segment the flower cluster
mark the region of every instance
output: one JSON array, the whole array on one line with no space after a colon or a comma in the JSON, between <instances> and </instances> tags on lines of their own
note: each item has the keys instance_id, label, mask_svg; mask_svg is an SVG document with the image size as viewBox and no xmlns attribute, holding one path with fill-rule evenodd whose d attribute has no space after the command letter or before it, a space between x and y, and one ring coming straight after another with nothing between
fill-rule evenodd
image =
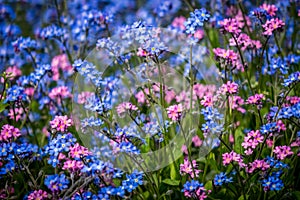
<instances>
[{"instance_id":1,"label":"flower cluster","mask_svg":"<svg viewBox=\"0 0 300 200\"><path fill-rule=\"evenodd\" d=\"M186 33L190 34L194 34L198 28L203 26L205 21L207 21L209 19L210 15L206 9L202 8L203 9L197 9L193 12L190 13L190 18L186 19L188 20L184 22L184 24L186 28Z\"/></svg>"},{"instance_id":2,"label":"flower cluster","mask_svg":"<svg viewBox=\"0 0 300 200\"><path fill-rule=\"evenodd\" d=\"M189 163L191 162L187 159L184 159L184 163L182 164L180 164L180 174L188 174L192 177L190 178L198 177L200 172L202 171L198 169L197 170L197 165L196 160L192 160L192 163Z\"/></svg>"},{"instance_id":3,"label":"flower cluster","mask_svg":"<svg viewBox=\"0 0 300 200\"><path fill-rule=\"evenodd\" d=\"M277 18L272 18L271 20L267 20L265 24L263 26L264 30L263 34L266 35L270 36L276 31L282 31L282 30L285 25L285 23L281 20Z\"/></svg>"},{"instance_id":4,"label":"flower cluster","mask_svg":"<svg viewBox=\"0 0 300 200\"><path fill-rule=\"evenodd\" d=\"M179 121L181 119L183 111L184 111L183 108L182 104L177 104L179 105L173 105L167 108L167 113L169 118L173 121Z\"/></svg>"},{"instance_id":5,"label":"flower cluster","mask_svg":"<svg viewBox=\"0 0 300 200\"><path fill-rule=\"evenodd\" d=\"M225 166L230 164L234 162L237 162L240 167L243 168L246 166L244 162L243 164L243 159L241 155L236 153L237 152L231 151L230 153L226 153L222 154L223 161L223 165L225 165Z\"/></svg>"},{"instance_id":6,"label":"flower cluster","mask_svg":"<svg viewBox=\"0 0 300 200\"><path fill-rule=\"evenodd\" d=\"M136 106L129 102L124 102L120 104L119 104L116 109L118 114L121 115L127 112L127 111L130 112L137 111L138 109Z\"/></svg>"},{"instance_id":7,"label":"flower cluster","mask_svg":"<svg viewBox=\"0 0 300 200\"><path fill-rule=\"evenodd\" d=\"M274 152L276 156L279 160L283 160L287 157L294 154L291 150L291 147L285 145L283 146L276 146L273 152Z\"/></svg>"},{"instance_id":8,"label":"flower cluster","mask_svg":"<svg viewBox=\"0 0 300 200\"><path fill-rule=\"evenodd\" d=\"M257 131L250 131L244 138L244 142L242 144L243 148L244 146L245 152L243 152L247 155L251 155L252 154L254 149L261 143L263 142L264 138L260 133L259 130L255 130Z\"/></svg>"},{"instance_id":9,"label":"flower cluster","mask_svg":"<svg viewBox=\"0 0 300 200\"><path fill-rule=\"evenodd\" d=\"M231 177L227 178L229 177L225 174L227 173L222 172L220 173L215 175L214 181L214 185L219 186L223 186L221 185L231 183L233 182L233 178Z\"/></svg>"},{"instance_id":10,"label":"flower cluster","mask_svg":"<svg viewBox=\"0 0 300 200\"><path fill-rule=\"evenodd\" d=\"M20 135L21 137L20 131L17 127L16 129L15 127L8 124L4 125L3 124L0 134L0 141L5 142L7 142L13 139L17 139Z\"/></svg>"},{"instance_id":11,"label":"flower cluster","mask_svg":"<svg viewBox=\"0 0 300 200\"><path fill-rule=\"evenodd\" d=\"M198 182L199 181L192 180L190 181L189 181L184 184L184 189L183 187L182 191L186 197L195 198L201 200L206 199L208 194L212 191L208 190L205 189L203 184Z\"/></svg>"},{"instance_id":12,"label":"flower cluster","mask_svg":"<svg viewBox=\"0 0 300 200\"><path fill-rule=\"evenodd\" d=\"M67 131L67 128L71 126L73 122L72 123L72 119L69 119L66 115L64 116L55 116L55 118L51 121L50 122L51 127L52 129L57 131L59 132L63 132Z\"/></svg>"},{"instance_id":13,"label":"flower cluster","mask_svg":"<svg viewBox=\"0 0 300 200\"><path fill-rule=\"evenodd\" d=\"M233 19L231 18L229 19L225 19L219 23L221 24L224 31L225 32L232 33L230 34L238 35L241 31L237 20L233 18Z\"/></svg>"}]
</instances>

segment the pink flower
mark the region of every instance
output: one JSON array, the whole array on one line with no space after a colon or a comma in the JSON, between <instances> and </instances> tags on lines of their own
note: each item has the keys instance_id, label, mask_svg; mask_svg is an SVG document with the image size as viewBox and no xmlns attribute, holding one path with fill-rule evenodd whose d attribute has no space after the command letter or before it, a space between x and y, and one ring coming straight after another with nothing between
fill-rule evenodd
<instances>
[{"instance_id":1,"label":"pink flower","mask_svg":"<svg viewBox=\"0 0 300 200\"><path fill-rule=\"evenodd\" d=\"M278 132L283 131L287 130L286 129L286 127L282 120L278 120L276 123L276 127L278 131Z\"/></svg>"},{"instance_id":2,"label":"pink flower","mask_svg":"<svg viewBox=\"0 0 300 200\"><path fill-rule=\"evenodd\" d=\"M193 143L195 147L200 147L201 146L203 142L199 137L199 135L198 137L197 135L193 137L192 140Z\"/></svg>"},{"instance_id":3,"label":"pink flower","mask_svg":"<svg viewBox=\"0 0 300 200\"><path fill-rule=\"evenodd\" d=\"M300 102L300 97L296 96L290 96L286 97L286 100L292 105L294 105Z\"/></svg>"},{"instance_id":4,"label":"pink flower","mask_svg":"<svg viewBox=\"0 0 300 200\"><path fill-rule=\"evenodd\" d=\"M231 133L229 136L229 142L233 144L234 142L234 137Z\"/></svg>"},{"instance_id":5,"label":"pink flower","mask_svg":"<svg viewBox=\"0 0 300 200\"><path fill-rule=\"evenodd\" d=\"M227 50L219 48L215 48L214 50L213 48L213 51L215 55L218 58L219 57L227 60L231 62L232 63L236 63L238 58L237 52L236 54L233 50L227 49L229 50Z\"/></svg>"},{"instance_id":6,"label":"pink flower","mask_svg":"<svg viewBox=\"0 0 300 200\"><path fill-rule=\"evenodd\" d=\"M7 142L13 138L15 139L19 137L20 135L21 137L20 131L17 127L16 129L15 127L8 124L4 125L3 124L0 134L0 141L3 141Z\"/></svg>"},{"instance_id":7,"label":"pink flower","mask_svg":"<svg viewBox=\"0 0 300 200\"><path fill-rule=\"evenodd\" d=\"M267 139L266 141L267 147L272 148L272 147L274 143L272 139Z\"/></svg>"},{"instance_id":8,"label":"pink flower","mask_svg":"<svg viewBox=\"0 0 300 200\"><path fill-rule=\"evenodd\" d=\"M242 113L245 113L246 111L245 109L241 107L244 104L244 100L239 96L231 96L227 97L229 98L229 107L230 105L231 109L236 110Z\"/></svg>"},{"instance_id":9,"label":"pink flower","mask_svg":"<svg viewBox=\"0 0 300 200\"><path fill-rule=\"evenodd\" d=\"M274 5L272 5L264 3L264 4L259 7L263 9L266 11L267 11L268 14L272 17L276 15L276 11L278 10L276 6Z\"/></svg>"},{"instance_id":10,"label":"pink flower","mask_svg":"<svg viewBox=\"0 0 300 200\"><path fill-rule=\"evenodd\" d=\"M23 108L11 108L9 111L8 115L10 119L18 121L25 116L25 114ZM16 116L16 120L15 118Z\"/></svg>"},{"instance_id":11,"label":"pink flower","mask_svg":"<svg viewBox=\"0 0 300 200\"><path fill-rule=\"evenodd\" d=\"M73 73L73 68L71 64L69 62L68 58L66 54L60 54L62 55L58 55L53 58L51 64L51 69L53 73L52 79L56 81L59 80L59 72L61 69L63 73L65 73L69 74L69 75Z\"/></svg>"},{"instance_id":12,"label":"pink flower","mask_svg":"<svg viewBox=\"0 0 300 200\"><path fill-rule=\"evenodd\" d=\"M166 90L165 93L165 101L169 104L174 98L175 100L176 94L174 91L175 90L173 90L169 89L171 90Z\"/></svg>"},{"instance_id":13,"label":"pink flower","mask_svg":"<svg viewBox=\"0 0 300 200\"><path fill-rule=\"evenodd\" d=\"M172 25L172 27L177 28L179 28L179 30L185 30L185 26L184 23L186 20L186 18L182 16L178 16L180 17L177 17L173 20Z\"/></svg>"},{"instance_id":14,"label":"pink flower","mask_svg":"<svg viewBox=\"0 0 300 200\"><path fill-rule=\"evenodd\" d=\"M200 104L206 107L212 107L214 102L213 99L213 97L211 96L204 96L202 100L201 99Z\"/></svg>"},{"instance_id":15,"label":"pink flower","mask_svg":"<svg viewBox=\"0 0 300 200\"><path fill-rule=\"evenodd\" d=\"M264 138L261 134L259 130L254 131L252 130L244 137L244 141L241 145L243 146L245 150L244 152L246 155L250 155L252 154L254 149L261 143L263 142Z\"/></svg>"},{"instance_id":16,"label":"pink flower","mask_svg":"<svg viewBox=\"0 0 300 200\"><path fill-rule=\"evenodd\" d=\"M67 158L63 153L59 153L58 158L58 160L65 160Z\"/></svg>"},{"instance_id":17,"label":"pink flower","mask_svg":"<svg viewBox=\"0 0 300 200\"><path fill-rule=\"evenodd\" d=\"M167 108L167 113L169 118L173 120L171 121L179 121L182 115L183 109L183 108L182 104L176 104L178 105L173 105Z\"/></svg>"},{"instance_id":18,"label":"pink flower","mask_svg":"<svg viewBox=\"0 0 300 200\"><path fill-rule=\"evenodd\" d=\"M61 100L67 98L71 98L72 96L72 94L70 92L68 87L64 86L58 86L60 87L53 88L49 94L49 97L53 100L57 100L58 103L61 103Z\"/></svg>"},{"instance_id":19,"label":"pink flower","mask_svg":"<svg viewBox=\"0 0 300 200\"><path fill-rule=\"evenodd\" d=\"M196 96L200 99L205 97L206 96L211 96L209 97L213 96L213 95L216 90L216 86L214 85L205 85L197 83L193 85L193 93L197 95Z\"/></svg>"},{"instance_id":20,"label":"pink flower","mask_svg":"<svg viewBox=\"0 0 300 200\"><path fill-rule=\"evenodd\" d=\"M243 162L242 156L241 155L236 153L233 151L229 153L226 153L222 154L223 164L225 166L229 165L230 163L234 161L238 163L241 168L245 167L246 166Z\"/></svg>"},{"instance_id":21,"label":"pink flower","mask_svg":"<svg viewBox=\"0 0 300 200\"><path fill-rule=\"evenodd\" d=\"M116 107L117 112L119 115L120 116L124 113L128 112L126 111L130 111L130 112L138 110L138 108L136 106L129 102L124 102L120 104Z\"/></svg>"},{"instance_id":22,"label":"pink flower","mask_svg":"<svg viewBox=\"0 0 300 200\"><path fill-rule=\"evenodd\" d=\"M283 145L285 146L276 146L274 150L273 151L278 159L282 160L291 155L293 155L293 151L292 153L290 146L289 146Z\"/></svg>"},{"instance_id":23,"label":"pink flower","mask_svg":"<svg viewBox=\"0 0 300 200\"><path fill-rule=\"evenodd\" d=\"M255 94L254 96L250 96L246 101L248 105L249 104L257 105L258 110L259 109L262 107L262 101L265 97L264 94Z\"/></svg>"},{"instance_id":24,"label":"pink flower","mask_svg":"<svg viewBox=\"0 0 300 200\"><path fill-rule=\"evenodd\" d=\"M238 54L234 52L235 51L229 49L227 50L219 48L214 48L213 51L215 55L216 60L221 63L222 63L222 67L225 63L225 65L230 65L235 69L242 71L244 71L244 69L243 65L239 62L238 58Z\"/></svg>"},{"instance_id":25,"label":"pink flower","mask_svg":"<svg viewBox=\"0 0 300 200\"><path fill-rule=\"evenodd\" d=\"M238 84L237 84L233 82L228 81L227 83L222 85L218 92L219 93L224 94L222 95L229 94L234 94L238 93Z\"/></svg>"},{"instance_id":26,"label":"pink flower","mask_svg":"<svg viewBox=\"0 0 300 200\"><path fill-rule=\"evenodd\" d=\"M252 49L256 48L257 49L261 48L262 45L261 45L260 41L256 40L252 40L247 34L243 33L242 33L239 35L234 39L235 38L230 38L229 41L229 45L232 46L239 46L243 51L247 49L247 48Z\"/></svg>"},{"instance_id":27,"label":"pink flower","mask_svg":"<svg viewBox=\"0 0 300 200\"><path fill-rule=\"evenodd\" d=\"M151 94L149 93L149 89L147 88L145 89L144 89L135 94L135 98L137 99L138 103L143 103L141 104L145 103L149 103L148 102L146 95L147 95Z\"/></svg>"},{"instance_id":28,"label":"pink flower","mask_svg":"<svg viewBox=\"0 0 300 200\"><path fill-rule=\"evenodd\" d=\"M71 172L76 172L81 170L84 166L83 162L82 161L72 160L68 160L66 161L65 161L63 166L62 168L63 170L67 170Z\"/></svg>"},{"instance_id":29,"label":"pink flower","mask_svg":"<svg viewBox=\"0 0 300 200\"><path fill-rule=\"evenodd\" d=\"M228 18L230 19L225 19L219 23L223 26L222 27L223 31L226 32L231 33L237 35L241 32L239 25L237 20L232 18Z\"/></svg>"},{"instance_id":30,"label":"pink flower","mask_svg":"<svg viewBox=\"0 0 300 200\"><path fill-rule=\"evenodd\" d=\"M248 164L251 165L246 169L247 173L252 173L257 169L261 169L259 170L265 171L270 168L270 166L266 161L262 160L256 160L253 162Z\"/></svg>"},{"instance_id":31,"label":"pink flower","mask_svg":"<svg viewBox=\"0 0 300 200\"><path fill-rule=\"evenodd\" d=\"M35 91L33 87L28 87L30 88L26 88L24 92L26 94L29 96L33 96Z\"/></svg>"},{"instance_id":32,"label":"pink flower","mask_svg":"<svg viewBox=\"0 0 300 200\"><path fill-rule=\"evenodd\" d=\"M13 80L17 77L22 75L22 72L18 67L14 66L10 66L12 67L8 67L5 71L6 73L9 78L9 80Z\"/></svg>"},{"instance_id":33,"label":"pink flower","mask_svg":"<svg viewBox=\"0 0 300 200\"><path fill-rule=\"evenodd\" d=\"M204 35L204 31L200 29L198 30L194 33L194 37L200 40L203 39Z\"/></svg>"},{"instance_id":34,"label":"pink flower","mask_svg":"<svg viewBox=\"0 0 300 200\"><path fill-rule=\"evenodd\" d=\"M223 165L225 166L230 164L232 161L232 154L230 153L224 153L222 156L223 161Z\"/></svg>"},{"instance_id":35,"label":"pink flower","mask_svg":"<svg viewBox=\"0 0 300 200\"><path fill-rule=\"evenodd\" d=\"M40 190L36 190L29 194L27 198L29 200L43 200L48 199L48 193L46 191Z\"/></svg>"},{"instance_id":36,"label":"pink flower","mask_svg":"<svg viewBox=\"0 0 300 200\"><path fill-rule=\"evenodd\" d=\"M187 155L188 153L187 146L186 145L182 145L181 150L183 153Z\"/></svg>"},{"instance_id":37,"label":"pink flower","mask_svg":"<svg viewBox=\"0 0 300 200\"><path fill-rule=\"evenodd\" d=\"M182 164L180 164L180 174L183 175L188 174L192 177L190 178L199 177L199 173L202 171L198 169L197 168L196 160L194 160L193 159L192 164L191 164L188 159L184 159L184 163ZM194 167L194 171L193 173L193 169Z\"/></svg>"},{"instance_id":38,"label":"pink flower","mask_svg":"<svg viewBox=\"0 0 300 200\"><path fill-rule=\"evenodd\" d=\"M55 116L55 118L51 121L50 122L51 128L56 130L59 131L63 132L67 131L67 128L71 126L72 126L73 122L71 118L70 120L66 115L64 116Z\"/></svg>"},{"instance_id":39,"label":"pink flower","mask_svg":"<svg viewBox=\"0 0 300 200\"><path fill-rule=\"evenodd\" d=\"M70 149L69 156L73 158L81 158L81 156L86 156L91 154L91 153L87 148L82 146L77 143L74 146L70 147Z\"/></svg>"},{"instance_id":40,"label":"pink flower","mask_svg":"<svg viewBox=\"0 0 300 200\"><path fill-rule=\"evenodd\" d=\"M78 98L77 103L80 104L85 104L90 97L94 95L94 93L92 92L84 91L86 92L81 92L78 96Z\"/></svg>"},{"instance_id":41,"label":"pink flower","mask_svg":"<svg viewBox=\"0 0 300 200\"><path fill-rule=\"evenodd\" d=\"M263 33L264 35L268 35L270 36L272 35L274 31L280 31L284 28L282 27L286 24L283 21L277 18L272 18L271 20L267 20L265 24L263 25L262 25L265 31Z\"/></svg>"},{"instance_id":42,"label":"pink flower","mask_svg":"<svg viewBox=\"0 0 300 200\"><path fill-rule=\"evenodd\" d=\"M147 51L146 51L143 49L139 47L138 49L137 56L142 57L146 57L148 55Z\"/></svg>"},{"instance_id":43,"label":"pink flower","mask_svg":"<svg viewBox=\"0 0 300 200\"><path fill-rule=\"evenodd\" d=\"M241 10L240 9L236 15L235 15L234 19L236 19L239 28L243 28L245 24L245 23L249 26L251 26L251 21L249 17L247 16L243 16L243 14ZM244 19L246 19L246 23L245 21Z\"/></svg>"}]
</instances>

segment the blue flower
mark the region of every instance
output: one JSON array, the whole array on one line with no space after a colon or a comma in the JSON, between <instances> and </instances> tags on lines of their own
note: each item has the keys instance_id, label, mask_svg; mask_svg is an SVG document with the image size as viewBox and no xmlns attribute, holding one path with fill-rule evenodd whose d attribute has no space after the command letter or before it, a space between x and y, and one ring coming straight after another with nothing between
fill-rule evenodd
<instances>
[{"instance_id":1,"label":"blue flower","mask_svg":"<svg viewBox=\"0 0 300 200\"><path fill-rule=\"evenodd\" d=\"M40 37L44 39L56 38L61 39L67 38L66 30L55 25L50 25L50 26L43 28L40 33Z\"/></svg>"},{"instance_id":2,"label":"blue flower","mask_svg":"<svg viewBox=\"0 0 300 200\"><path fill-rule=\"evenodd\" d=\"M279 111L278 115L278 119L284 118L282 119L287 119L293 116L293 112L291 108L292 107L284 107Z\"/></svg>"},{"instance_id":3,"label":"blue flower","mask_svg":"<svg viewBox=\"0 0 300 200\"><path fill-rule=\"evenodd\" d=\"M26 50L27 51L34 50L38 48L37 42L28 37L28 38L19 37L16 41L12 42L12 44L14 48L15 52L18 52Z\"/></svg>"},{"instance_id":4,"label":"blue flower","mask_svg":"<svg viewBox=\"0 0 300 200\"><path fill-rule=\"evenodd\" d=\"M188 18L186 22L184 24L186 28L186 33L190 34L194 34L198 28L204 25L204 21L207 21L209 19L210 15L206 9L202 8L201 9L197 9L193 12L190 13L190 18Z\"/></svg>"},{"instance_id":5,"label":"blue flower","mask_svg":"<svg viewBox=\"0 0 300 200\"><path fill-rule=\"evenodd\" d=\"M214 179L214 183L216 186L220 186L224 184L225 183L229 183L233 182L233 177L229 177L228 179L227 175L223 172L222 172L218 174L217 174Z\"/></svg>"},{"instance_id":6,"label":"blue flower","mask_svg":"<svg viewBox=\"0 0 300 200\"><path fill-rule=\"evenodd\" d=\"M268 176L267 178L262 180L262 186L263 186L265 190L278 191L282 189L284 185L282 180L275 176Z\"/></svg>"},{"instance_id":7,"label":"blue flower","mask_svg":"<svg viewBox=\"0 0 300 200\"><path fill-rule=\"evenodd\" d=\"M25 101L27 99L27 95L25 93L25 89L22 87L15 85L13 86L7 90L7 95L5 101L5 103L9 101L12 102L19 100L21 100Z\"/></svg>"},{"instance_id":8,"label":"blue flower","mask_svg":"<svg viewBox=\"0 0 300 200\"><path fill-rule=\"evenodd\" d=\"M268 19L272 18L271 17L266 10L265 10L261 8L256 8L256 9L250 12L249 16L252 18L256 19L256 22L259 22L259 20Z\"/></svg>"},{"instance_id":9,"label":"blue flower","mask_svg":"<svg viewBox=\"0 0 300 200\"><path fill-rule=\"evenodd\" d=\"M124 187L122 186L115 188L115 194L121 197L124 197L125 193Z\"/></svg>"},{"instance_id":10,"label":"blue flower","mask_svg":"<svg viewBox=\"0 0 300 200\"><path fill-rule=\"evenodd\" d=\"M66 178L65 174L59 174L61 175L55 174L53 175L49 175L45 177L44 183L52 192L61 191L68 188L68 185L70 181Z\"/></svg>"},{"instance_id":11,"label":"blue flower","mask_svg":"<svg viewBox=\"0 0 300 200\"><path fill-rule=\"evenodd\" d=\"M285 87L289 87L291 84L296 83L300 81L300 72L298 71L296 72L295 72L289 75L288 78L284 79L284 81L282 85L287 86Z\"/></svg>"},{"instance_id":12,"label":"blue flower","mask_svg":"<svg viewBox=\"0 0 300 200\"><path fill-rule=\"evenodd\" d=\"M199 187L203 187L203 184L201 183L198 182L200 181L192 180L191 181L187 181L184 185L183 190L182 188L182 192L188 191L191 192L196 191Z\"/></svg>"},{"instance_id":13,"label":"blue flower","mask_svg":"<svg viewBox=\"0 0 300 200\"><path fill-rule=\"evenodd\" d=\"M73 137L71 133L67 133L69 134L58 134L57 137L49 141L49 142L44 148L44 153L43 151L44 156L47 155L49 155L48 164L51 164L54 168L59 162L58 157L59 153L68 152L69 152L69 148L70 146L75 144L76 140L77 139Z\"/></svg>"},{"instance_id":14,"label":"blue flower","mask_svg":"<svg viewBox=\"0 0 300 200\"><path fill-rule=\"evenodd\" d=\"M164 0L166 1L164 1L161 3L160 4L154 11L154 13L158 15L160 17L164 17L166 13L168 13L172 8L172 1Z\"/></svg>"},{"instance_id":15,"label":"blue flower","mask_svg":"<svg viewBox=\"0 0 300 200\"><path fill-rule=\"evenodd\" d=\"M275 132L278 130L277 125L277 123L275 122L271 123L268 123L262 126L261 125L260 132L263 134L267 134Z\"/></svg>"},{"instance_id":16,"label":"blue flower","mask_svg":"<svg viewBox=\"0 0 300 200\"><path fill-rule=\"evenodd\" d=\"M292 64L296 64L300 62L300 56L298 55L293 54L289 54L288 56L284 58L286 63Z\"/></svg>"},{"instance_id":17,"label":"blue flower","mask_svg":"<svg viewBox=\"0 0 300 200\"><path fill-rule=\"evenodd\" d=\"M160 42L156 39L151 39L146 42L145 47L144 47L147 52L151 55L158 55L163 51L167 50L167 48L163 42Z\"/></svg>"},{"instance_id":18,"label":"blue flower","mask_svg":"<svg viewBox=\"0 0 300 200\"><path fill-rule=\"evenodd\" d=\"M15 170L16 166L15 162L12 160L11 160L3 166L1 167L0 171L0 175L4 175L7 174L7 173L12 171Z\"/></svg>"},{"instance_id":19,"label":"blue flower","mask_svg":"<svg viewBox=\"0 0 300 200\"><path fill-rule=\"evenodd\" d=\"M288 71L288 64L284 61L286 60L282 60L279 56L278 58L273 58L270 60L270 64L268 66L264 66L262 69L263 72L267 72L270 76L271 75L275 74L278 70L283 74L287 74L288 73L287 69Z\"/></svg>"},{"instance_id":20,"label":"blue flower","mask_svg":"<svg viewBox=\"0 0 300 200\"><path fill-rule=\"evenodd\" d=\"M126 175L127 179L122 181L122 185L126 191L131 192L138 187L138 186L143 184L143 176L141 172L134 171L132 174Z\"/></svg>"}]
</instances>

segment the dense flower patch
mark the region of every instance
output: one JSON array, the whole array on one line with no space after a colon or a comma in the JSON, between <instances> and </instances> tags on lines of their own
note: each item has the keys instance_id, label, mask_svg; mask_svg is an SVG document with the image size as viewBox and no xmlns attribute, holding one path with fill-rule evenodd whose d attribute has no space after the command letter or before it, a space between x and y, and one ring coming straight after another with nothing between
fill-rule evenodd
<instances>
[{"instance_id":1,"label":"dense flower patch","mask_svg":"<svg viewBox=\"0 0 300 200\"><path fill-rule=\"evenodd\" d=\"M0 193L0 199L198 199L300 199L300 49L299 36L300 5L297 0L271 2L238 1L156 0L152 1L110 0L41 1L37 0L5 0L0 2Z\"/></svg>"}]
</instances>

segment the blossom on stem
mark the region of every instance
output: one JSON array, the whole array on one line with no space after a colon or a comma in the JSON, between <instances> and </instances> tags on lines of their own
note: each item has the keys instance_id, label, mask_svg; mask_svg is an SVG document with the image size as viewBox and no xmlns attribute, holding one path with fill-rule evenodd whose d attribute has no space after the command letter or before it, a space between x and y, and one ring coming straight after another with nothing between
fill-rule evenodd
<instances>
[{"instance_id":1,"label":"blossom on stem","mask_svg":"<svg viewBox=\"0 0 300 200\"><path fill-rule=\"evenodd\" d=\"M238 84L234 82L228 81L227 83L222 85L218 92L224 95L233 94L237 94L238 92Z\"/></svg>"},{"instance_id":2,"label":"blossom on stem","mask_svg":"<svg viewBox=\"0 0 300 200\"><path fill-rule=\"evenodd\" d=\"M171 121L179 121L181 118L183 110L183 108L182 104L176 104L178 105L173 105L167 108L167 113L169 118L173 120Z\"/></svg>"},{"instance_id":3,"label":"blossom on stem","mask_svg":"<svg viewBox=\"0 0 300 200\"><path fill-rule=\"evenodd\" d=\"M295 154L291 151L291 147L289 146L283 145L285 146L276 146L274 150L273 151L278 159L282 160L289 156Z\"/></svg>"},{"instance_id":4,"label":"blossom on stem","mask_svg":"<svg viewBox=\"0 0 300 200\"><path fill-rule=\"evenodd\" d=\"M285 24L283 21L277 18L272 18L271 20L267 20L265 24L261 26L265 29L264 30L263 34L266 35L272 36L270 35L272 35L274 31L281 31L283 28Z\"/></svg>"},{"instance_id":5,"label":"blossom on stem","mask_svg":"<svg viewBox=\"0 0 300 200\"><path fill-rule=\"evenodd\" d=\"M36 190L32 192L28 195L27 199L30 200L43 200L48 199L48 193L46 191L40 190Z\"/></svg>"},{"instance_id":6,"label":"blossom on stem","mask_svg":"<svg viewBox=\"0 0 300 200\"><path fill-rule=\"evenodd\" d=\"M241 31L237 20L233 18L228 18L230 19L225 19L219 23L223 26L222 27L223 32L226 32L231 33L235 35L238 35Z\"/></svg>"},{"instance_id":7,"label":"blossom on stem","mask_svg":"<svg viewBox=\"0 0 300 200\"><path fill-rule=\"evenodd\" d=\"M13 138L15 139L19 137L20 135L21 137L20 131L17 127L16 129L15 127L8 124L4 124L6 125L3 125L0 133L0 141L4 141L7 142Z\"/></svg>"},{"instance_id":8,"label":"blossom on stem","mask_svg":"<svg viewBox=\"0 0 300 200\"><path fill-rule=\"evenodd\" d=\"M204 25L204 22L208 20L210 16L210 15L206 9L202 8L201 9L197 9L193 12L190 13L190 18L187 19L184 23L184 24L186 28L186 33L190 34L194 34L198 28Z\"/></svg>"},{"instance_id":9,"label":"blossom on stem","mask_svg":"<svg viewBox=\"0 0 300 200\"><path fill-rule=\"evenodd\" d=\"M196 161L197 160L192 160L192 163L189 163L191 162L187 159L184 159L184 163L182 164L180 164L180 173L181 175L188 174L193 178L196 176L197 177L199 177L199 173L202 171L196 168L198 167Z\"/></svg>"},{"instance_id":10,"label":"blossom on stem","mask_svg":"<svg viewBox=\"0 0 300 200\"><path fill-rule=\"evenodd\" d=\"M63 132L67 131L67 128L71 126L73 123L72 119L69 119L66 115L64 116L55 116L55 118L51 121L50 122L51 128L57 131Z\"/></svg>"},{"instance_id":11,"label":"blossom on stem","mask_svg":"<svg viewBox=\"0 0 300 200\"><path fill-rule=\"evenodd\" d=\"M121 115L127 112L128 111L130 112L138 110L138 108L136 106L129 102L123 102L117 106L116 109L118 114Z\"/></svg>"},{"instance_id":12,"label":"blossom on stem","mask_svg":"<svg viewBox=\"0 0 300 200\"><path fill-rule=\"evenodd\" d=\"M261 143L262 143L264 138L259 131L260 130L255 130L257 131L250 131L244 138L244 142L242 144L243 148L244 146L245 152L243 152L247 155L251 155L252 154L254 149Z\"/></svg>"},{"instance_id":13,"label":"blossom on stem","mask_svg":"<svg viewBox=\"0 0 300 200\"><path fill-rule=\"evenodd\" d=\"M264 3L264 4L260 6L260 8L265 10L271 17L274 17L276 15L276 11L279 9L274 5L272 4L268 4Z\"/></svg>"}]
</instances>

